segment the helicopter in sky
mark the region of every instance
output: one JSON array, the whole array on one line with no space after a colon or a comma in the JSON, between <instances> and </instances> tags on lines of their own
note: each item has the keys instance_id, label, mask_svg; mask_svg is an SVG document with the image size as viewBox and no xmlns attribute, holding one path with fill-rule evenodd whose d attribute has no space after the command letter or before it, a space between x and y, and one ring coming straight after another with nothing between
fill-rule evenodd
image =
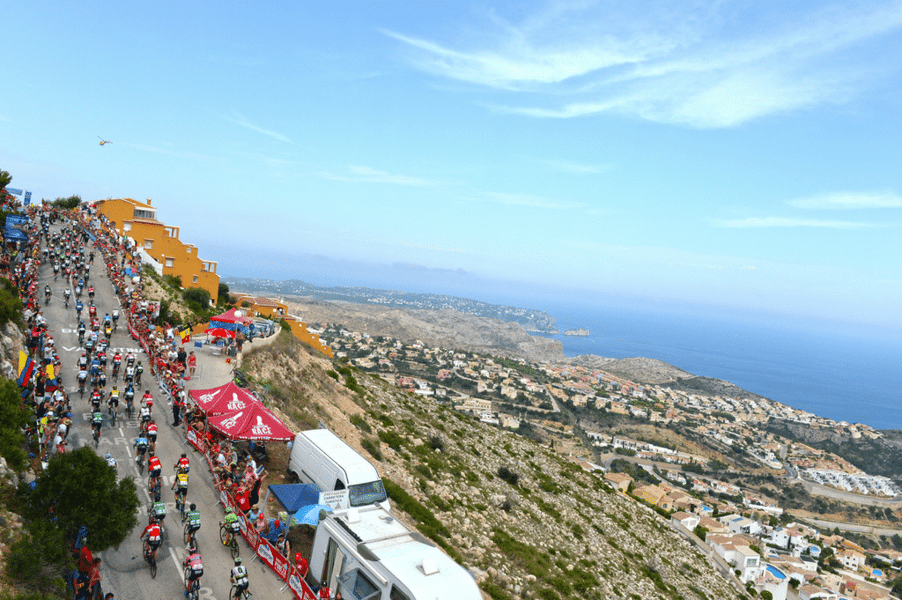
<instances>
[{"instance_id":1,"label":"helicopter in sky","mask_svg":"<svg viewBox=\"0 0 902 600\"><path fill-rule=\"evenodd\" d=\"M111 141L107 140L105 140L99 136L97 137L101 140L99 143L100 146L111 143Z\"/></svg>"}]
</instances>

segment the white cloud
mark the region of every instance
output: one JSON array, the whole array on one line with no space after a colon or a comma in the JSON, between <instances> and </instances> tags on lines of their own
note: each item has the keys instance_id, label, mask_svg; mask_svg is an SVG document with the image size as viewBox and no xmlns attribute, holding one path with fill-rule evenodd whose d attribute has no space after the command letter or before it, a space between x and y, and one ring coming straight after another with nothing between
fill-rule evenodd
<instances>
[{"instance_id":1,"label":"white cloud","mask_svg":"<svg viewBox=\"0 0 902 600\"><path fill-rule=\"evenodd\" d=\"M843 209L902 208L902 197L886 190L885 192L839 192L813 197L796 199L789 202L793 207L808 209Z\"/></svg>"},{"instance_id":2,"label":"white cloud","mask_svg":"<svg viewBox=\"0 0 902 600\"><path fill-rule=\"evenodd\" d=\"M711 219L710 222L713 226L721 228L747 229L756 228L819 228L852 230L879 227L875 224L861 222L805 219L776 217L749 217L738 219Z\"/></svg>"},{"instance_id":3,"label":"white cloud","mask_svg":"<svg viewBox=\"0 0 902 600\"><path fill-rule=\"evenodd\" d=\"M436 182L423 178L407 175L393 174L364 166L355 166L352 165L348 167L349 173L345 175L323 172L319 174L322 178L336 181L340 181L362 183L379 183L423 187L436 185Z\"/></svg>"},{"instance_id":4,"label":"white cloud","mask_svg":"<svg viewBox=\"0 0 902 600\"><path fill-rule=\"evenodd\" d=\"M225 120L262 134L271 137L280 141L291 143L291 140L284 134L258 126L252 123L240 113L233 111L233 116L229 117L230 116L223 117Z\"/></svg>"},{"instance_id":5,"label":"white cloud","mask_svg":"<svg viewBox=\"0 0 902 600\"><path fill-rule=\"evenodd\" d=\"M462 41L444 43L391 31L383 33L407 45L411 65L433 75L495 90L520 93L515 100L489 101L495 110L542 118L570 118L612 111L657 122L675 123L702 128L735 126L759 117L830 103L845 103L870 82L894 68L892 59L876 64L863 44L880 43L880 37L902 28L902 3L898 0L855 5L741 6L714 4L644 7L641 13L625 14L620 4L604 1L583 6L554 3L550 9L514 23L494 17L485 31L473 33L470 43ZM773 13L774 18L762 23L761 12Z\"/></svg>"}]
</instances>

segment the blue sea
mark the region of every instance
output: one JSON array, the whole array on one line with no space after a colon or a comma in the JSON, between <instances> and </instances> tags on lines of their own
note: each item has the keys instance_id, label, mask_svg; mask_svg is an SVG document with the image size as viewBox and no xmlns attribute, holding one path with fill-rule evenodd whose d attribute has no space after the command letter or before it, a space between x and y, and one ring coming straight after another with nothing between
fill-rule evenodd
<instances>
[{"instance_id":1,"label":"blue sea","mask_svg":"<svg viewBox=\"0 0 902 600\"><path fill-rule=\"evenodd\" d=\"M556 318L558 329L587 328L591 335L587 337L549 336L562 342L566 356L589 354L615 358L642 356L661 360L693 374L725 380L749 391L793 407L839 421L863 423L879 429L902 429L902 337L899 332L868 325L839 324L795 316L758 314L716 309L648 303L605 303L590 307L546 302L541 308Z\"/></svg>"}]
</instances>

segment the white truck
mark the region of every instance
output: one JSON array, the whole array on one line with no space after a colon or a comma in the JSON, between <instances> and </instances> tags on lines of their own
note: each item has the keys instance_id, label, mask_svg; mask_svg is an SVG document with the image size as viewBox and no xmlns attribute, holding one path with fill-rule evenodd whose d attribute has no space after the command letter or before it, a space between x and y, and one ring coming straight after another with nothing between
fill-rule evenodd
<instances>
[{"instance_id":1,"label":"white truck","mask_svg":"<svg viewBox=\"0 0 902 600\"><path fill-rule=\"evenodd\" d=\"M410 529L380 506L372 505L330 513L321 512L309 563L309 578L317 582L326 582L334 594L339 591L346 600L481 600L482 596L472 575L421 534Z\"/></svg>"},{"instance_id":2,"label":"white truck","mask_svg":"<svg viewBox=\"0 0 902 600\"><path fill-rule=\"evenodd\" d=\"M315 484L322 492L329 492L347 490L347 507L354 508L377 504L389 511L390 507L383 483L375 467L346 443L329 430L323 428L299 432L293 441L288 468L290 478L295 482Z\"/></svg>"}]
</instances>

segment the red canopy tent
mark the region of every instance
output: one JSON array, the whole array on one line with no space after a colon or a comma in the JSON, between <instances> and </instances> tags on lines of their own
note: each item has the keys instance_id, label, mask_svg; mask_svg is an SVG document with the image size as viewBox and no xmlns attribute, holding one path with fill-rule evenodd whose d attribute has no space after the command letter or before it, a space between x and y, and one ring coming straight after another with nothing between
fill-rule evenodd
<instances>
[{"instance_id":1,"label":"red canopy tent","mask_svg":"<svg viewBox=\"0 0 902 600\"><path fill-rule=\"evenodd\" d=\"M190 390L189 395L205 414L211 416L237 412L243 410L253 404L259 404L259 400L245 389L238 386L231 381L220 387L202 390Z\"/></svg>"},{"instance_id":2,"label":"red canopy tent","mask_svg":"<svg viewBox=\"0 0 902 600\"><path fill-rule=\"evenodd\" d=\"M254 320L243 315L238 316L238 309L233 308L220 315L211 317L210 322L210 327L216 327L221 326L221 323L236 323L243 326L251 325Z\"/></svg>"},{"instance_id":3,"label":"red canopy tent","mask_svg":"<svg viewBox=\"0 0 902 600\"><path fill-rule=\"evenodd\" d=\"M288 441L294 439L294 434L276 417L259 402L250 405L244 410L234 413L211 417L207 420L210 426L232 440L279 441Z\"/></svg>"}]
</instances>

